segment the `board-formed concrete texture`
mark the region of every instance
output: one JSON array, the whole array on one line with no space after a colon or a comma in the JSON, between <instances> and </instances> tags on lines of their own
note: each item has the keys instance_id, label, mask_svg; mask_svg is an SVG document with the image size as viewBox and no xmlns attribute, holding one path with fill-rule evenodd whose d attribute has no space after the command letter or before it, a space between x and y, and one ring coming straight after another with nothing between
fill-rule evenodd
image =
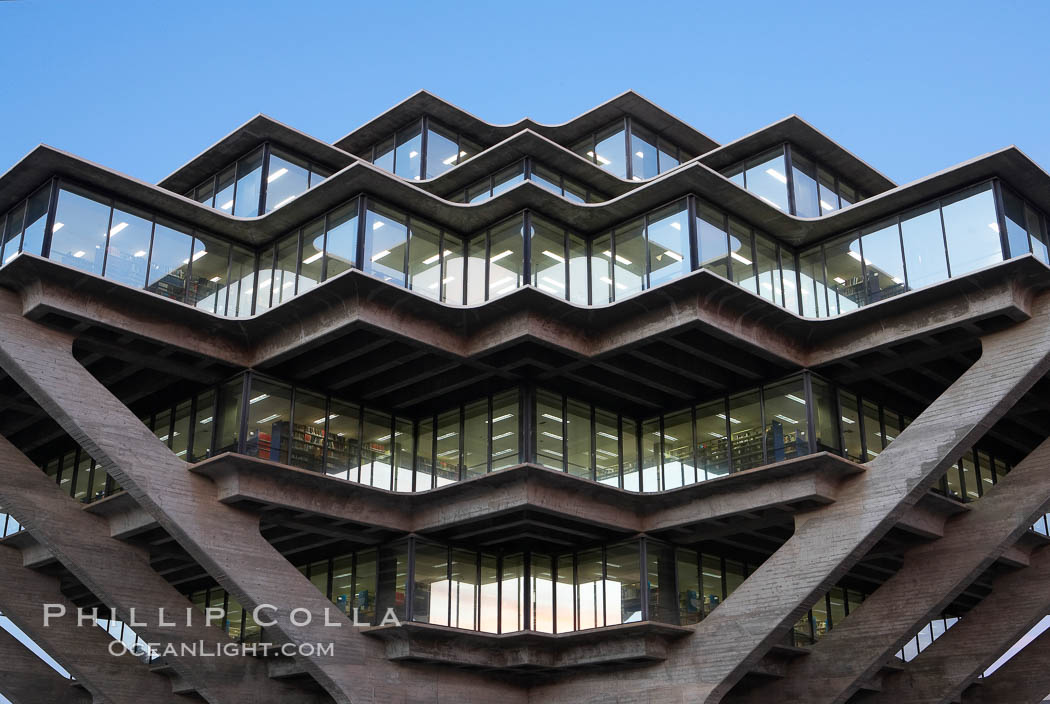
<instances>
[{"instance_id":1,"label":"board-formed concrete texture","mask_svg":"<svg viewBox=\"0 0 1050 704\"><path fill-rule=\"evenodd\" d=\"M795 115L723 146L631 91L562 124L491 124L423 91L330 144L258 114L154 186L44 145L0 175L0 611L73 676L68 681L13 636L0 630L0 692L14 702L300 702L304 704L671 704L731 702L1038 702L1050 691L1047 635L1039 636L987 679L979 675L1050 609L1045 587L1050 564L1050 278L1050 176L1013 146L900 186Z\"/></svg>"}]
</instances>

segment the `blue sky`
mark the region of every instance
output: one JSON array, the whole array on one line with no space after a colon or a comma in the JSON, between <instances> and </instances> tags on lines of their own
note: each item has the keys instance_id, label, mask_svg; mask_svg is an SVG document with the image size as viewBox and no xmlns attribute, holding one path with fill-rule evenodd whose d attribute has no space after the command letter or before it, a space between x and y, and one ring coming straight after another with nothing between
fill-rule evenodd
<instances>
[{"instance_id":1,"label":"blue sky","mask_svg":"<svg viewBox=\"0 0 1050 704\"><path fill-rule=\"evenodd\" d=\"M492 122L511 122L525 115L547 122L561 122L631 87L723 143L795 112L900 183L1013 143L1050 169L1050 132L1044 128L1050 107L1050 3L896 2L860 3L603 3L536 0L526 3L378 3L191 0L174 3L14 0L0 3L0 25L3 29L0 172L42 141L149 181L156 181L258 111L326 140L333 140L423 87Z\"/></svg>"},{"instance_id":2,"label":"blue sky","mask_svg":"<svg viewBox=\"0 0 1050 704\"><path fill-rule=\"evenodd\" d=\"M829 2L667 3L581 2L290 2L198 0L165 3L56 0L0 0L2 98L0 102L0 173L42 141L147 181L155 182L259 111L324 140L334 140L422 87L492 122L512 122L526 115L543 122L562 122L629 88L637 91L723 143L795 112L898 182L905 182L1013 143L1046 168L1050 168L1050 73L1050 2Z\"/></svg>"}]
</instances>

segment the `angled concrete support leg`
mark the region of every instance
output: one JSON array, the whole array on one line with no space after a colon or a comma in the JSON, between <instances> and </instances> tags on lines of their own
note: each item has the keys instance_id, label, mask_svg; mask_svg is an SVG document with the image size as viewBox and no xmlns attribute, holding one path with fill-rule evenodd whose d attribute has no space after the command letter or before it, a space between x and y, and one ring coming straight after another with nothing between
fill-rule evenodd
<instances>
[{"instance_id":1,"label":"angled concrete support leg","mask_svg":"<svg viewBox=\"0 0 1050 704\"><path fill-rule=\"evenodd\" d=\"M28 392L152 517L232 595L249 608L274 605L272 631L294 646L296 660L338 703L351 704L362 702L491 702L499 699L507 704L526 701L525 690L478 675L397 665L387 660L384 646L363 636L312 584L260 535L259 515L217 502L212 481L193 473L72 356L72 336L23 319L18 299L0 290L0 366ZM314 644L333 645L333 654L304 654L304 648ZM292 609L299 610L297 620L305 625L292 624Z\"/></svg>"},{"instance_id":2,"label":"angled concrete support leg","mask_svg":"<svg viewBox=\"0 0 1050 704\"><path fill-rule=\"evenodd\" d=\"M969 684L1050 611L1050 593L1045 586L1050 583L1050 548L1043 547L1032 554L1028 566L999 576L993 583L992 592L966 614L963 618L910 662L903 672L884 677L881 691L864 698L864 704L898 704L903 701L916 704L945 704L956 701ZM997 701L1010 702L1015 700L1007 698ZM1049 687L1039 698L1050 692Z\"/></svg>"},{"instance_id":3,"label":"angled concrete support leg","mask_svg":"<svg viewBox=\"0 0 1050 704\"><path fill-rule=\"evenodd\" d=\"M113 608L127 621L133 607L138 622L152 624L135 630L148 642L164 644L202 643L211 644L229 642L226 634L217 628L205 626L202 618L187 626L185 615L189 601L151 568L148 555L140 549L111 537L107 520L84 511L79 504L67 496L5 438L0 435L0 501L28 532L101 600ZM248 657L194 657L179 655L164 658L182 678L196 688L199 694L214 704L265 701L265 696L286 696L285 700L275 698L270 701L294 701L303 694L291 685L270 681L264 662ZM175 625L159 627L160 609L164 609L165 621Z\"/></svg>"},{"instance_id":4,"label":"angled concrete support leg","mask_svg":"<svg viewBox=\"0 0 1050 704\"><path fill-rule=\"evenodd\" d=\"M1044 700L1050 692L1050 631L1044 631L977 686L971 688L962 698L963 704L1036 704Z\"/></svg>"},{"instance_id":5,"label":"angled concrete support leg","mask_svg":"<svg viewBox=\"0 0 1050 704\"><path fill-rule=\"evenodd\" d=\"M1050 440L1045 440L991 491L965 513L948 520L945 526L945 537L910 549L905 555L901 568L845 619L791 666L787 677L731 701L755 703L769 701L774 694L810 704L842 704L876 673L921 627L940 613L1026 531L1050 502Z\"/></svg>"},{"instance_id":6,"label":"angled concrete support leg","mask_svg":"<svg viewBox=\"0 0 1050 704\"><path fill-rule=\"evenodd\" d=\"M0 693L14 704L36 704L40 702L53 702L57 704L91 704L92 696L86 691L73 687L71 681L62 676L41 659L27 647L6 631L0 628Z\"/></svg>"},{"instance_id":7,"label":"angled concrete support leg","mask_svg":"<svg viewBox=\"0 0 1050 704\"><path fill-rule=\"evenodd\" d=\"M867 464L863 475L847 480L835 503L796 516L794 535L698 626L693 637L685 639L658 676L649 672L635 680L628 671L607 678L581 677L570 683L541 689L547 702L602 702L617 696L620 701L645 702L653 685L645 680L664 678L663 695L667 702L720 702L734 684L744 676L801 616L886 534L905 511L916 503L948 468L992 426L1050 367L1050 295L1033 301L1033 317L1009 329L982 338L982 356L876 458ZM624 692L638 693L625 699Z\"/></svg>"},{"instance_id":8,"label":"angled concrete support leg","mask_svg":"<svg viewBox=\"0 0 1050 704\"><path fill-rule=\"evenodd\" d=\"M91 623L79 624L75 606L61 592L58 580L22 566L22 557L18 549L0 545L0 611L83 684L97 700L113 704L139 704L144 701L175 704L183 700L173 694L167 677L149 672L147 664L131 655L112 655L108 649L113 638ZM66 615L44 622L44 604L62 605ZM51 701L45 698L35 698L32 702Z\"/></svg>"}]
</instances>

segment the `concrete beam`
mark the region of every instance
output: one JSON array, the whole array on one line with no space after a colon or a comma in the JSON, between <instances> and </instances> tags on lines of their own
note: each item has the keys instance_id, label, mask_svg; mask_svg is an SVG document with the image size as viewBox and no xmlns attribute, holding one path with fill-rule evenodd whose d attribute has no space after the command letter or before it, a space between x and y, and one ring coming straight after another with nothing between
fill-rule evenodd
<instances>
[{"instance_id":1,"label":"concrete beam","mask_svg":"<svg viewBox=\"0 0 1050 704\"><path fill-rule=\"evenodd\" d=\"M167 678L151 673L145 663L130 654L114 656L108 650L112 637L91 623L79 624L76 607L62 594L59 580L22 566L20 553L14 548L0 546L0 608L9 619L83 684L97 700L117 704L139 704L144 700L161 704L177 704L180 700L174 696ZM64 616L52 619L46 626L44 620L44 604L59 604L67 610ZM38 696L32 702L49 701Z\"/></svg>"},{"instance_id":2,"label":"concrete beam","mask_svg":"<svg viewBox=\"0 0 1050 704\"><path fill-rule=\"evenodd\" d=\"M71 681L63 677L23 644L5 630L0 629L0 693L14 704L36 704L42 701L57 704L91 704L92 697L90 693L74 686Z\"/></svg>"},{"instance_id":3,"label":"concrete beam","mask_svg":"<svg viewBox=\"0 0 1050 704\"><path fill-rule=\"evenodd\" d=\"M1045 631L1036 638L977 686L970 689L962 697L963 704L1001 704L1006 701L1012 704L1036 704L1043 701L1050 692L1050 669L1047 665L1050 660L1050 632Z\"/></svg>"}]
</instances>

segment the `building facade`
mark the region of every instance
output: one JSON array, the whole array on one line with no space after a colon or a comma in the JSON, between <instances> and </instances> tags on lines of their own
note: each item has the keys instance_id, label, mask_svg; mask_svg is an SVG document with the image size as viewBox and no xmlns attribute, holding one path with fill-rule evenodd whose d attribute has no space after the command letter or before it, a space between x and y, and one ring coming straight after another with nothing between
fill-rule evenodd
<instances>
[{"instance_id":1,"label":"building facade","mask_svg":"<svg viewBox=\"0 0 1050 704\"><path fill-rule=\"evenodd\" d=\"M14 702L651 702L1037 702L1050 692L1045 636L994 673L981 673L1050 610L1044 579L1050 575L1050 381L1050 176L1012 146L899 186L794 115L723 146L632 92L562 124L492 125L422 91L329 145L263 116L253 118L154 186L42 145L0 177L0 609L21 640L0 631L0 692ZM60 674L27 651L29 641L66 669Z\"/></svg>"}]
</instances>

